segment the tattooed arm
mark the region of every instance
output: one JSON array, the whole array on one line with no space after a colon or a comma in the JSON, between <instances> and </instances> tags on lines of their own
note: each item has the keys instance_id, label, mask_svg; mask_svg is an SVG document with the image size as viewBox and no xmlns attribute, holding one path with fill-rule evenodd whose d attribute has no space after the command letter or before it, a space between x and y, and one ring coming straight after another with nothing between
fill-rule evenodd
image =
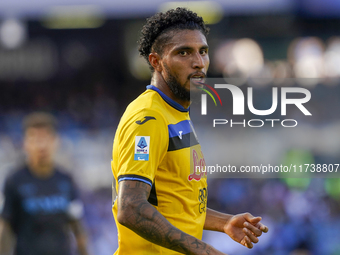
<instances>
[{"instance_id":1,"label":"tattooed arm","mask_svg":"<svg viewBox=\"0 0 340 255\"><path fill-rule=\"evenodd\" d=\"M145 239L151 242L169 249L186 254L205 255L226 255L218 251L211 246L192 236L187 234L175 227L160 213L147 201L151 189L150 185L144 183L139 181L130 181L126 180L119 183L118 200L118 213L117 218L119 223L130 229Z\"/></svg>"}]
</instances>

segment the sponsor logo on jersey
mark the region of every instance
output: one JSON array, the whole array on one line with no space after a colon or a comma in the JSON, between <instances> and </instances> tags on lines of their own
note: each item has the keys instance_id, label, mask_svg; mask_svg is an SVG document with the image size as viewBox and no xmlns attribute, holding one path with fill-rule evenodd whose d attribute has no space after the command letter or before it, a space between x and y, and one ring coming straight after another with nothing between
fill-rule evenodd
<instances>
[{"instance_id":1,"label":"sponsor logo on jersey","mask_svg":"<svg viewBox=\"0 0 340 255\"><path fill-rule=\"evenodd\" d=\"M135 147L134 160L139 161L148 161L149 159L150 138L150 137L151 136L136 136L135 139Z\"/></svg>"},{"instance_id":2,"label":"sponsor logo on jersey","mask_svg":"<svg viewBox=\"0 0 340 255\"><path fill-rule=\"evenodd\" d=\"M194 180L198 181L207 176L207 172L205 171L200 171L201 169L205 169L204 167L206 166L204 158L202 152L201 153L202 157L199 157L197 151L194 149L192 149L193 167L193 173L188 176L188 180L191 181L194 179Z\"/></svg>"},{"instance_id":3,"label":"sponsor logo on jersey","mask_svg":"<svg viewBox=\"0 0 340 255\"><path fill-rule=\"evenodd\" d=\"M23 200L23 206L24 210L30 214L44 213L45 214L53 214L63 212L65 212L68 206L69 202L68 198L66 196L60 195L55 194L55 195L46 196L32 197L27 198Z\"/></svg>"},{"instance_id":4,"label":"sponsor logo on jersey","mask_svg":"<svg viewBox=\"0 0 340 255\"><path fill-rule=\"evenodd\" d=\"M206 212L207 202L207 189L205 188L201 188L203 189L199 189L199 194L198 198L199 202L199 211L201 215L203 213Z\"/></svg>"},{"instance_id":5,"label":"sponsor logo on jersey","mask_svg":"<svg viewBox=\"0 0 340 255\"><path fill-rule=\"evenodd\" d=\"M145 123L150 120L154 120L152 119L156 120L156 118L151 116L146 116L141 120L139 120L135 122L136 124L141 125Z\"/></svg>"}]
</instances>

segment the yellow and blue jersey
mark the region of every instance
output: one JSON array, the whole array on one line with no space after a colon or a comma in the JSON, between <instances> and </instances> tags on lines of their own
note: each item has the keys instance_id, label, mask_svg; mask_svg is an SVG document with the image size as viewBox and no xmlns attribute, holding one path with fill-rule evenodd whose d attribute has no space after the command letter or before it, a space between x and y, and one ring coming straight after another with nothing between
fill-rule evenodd
<instances>
[{"instance_id":1,"label":"yellow and blue jersey","mask_svg":"<svg viewBox=\"0 0 340 255\"><path fill-rule=\"evenodd\" d=\"M167 96L155 86L149 85L147 90L143 93L128 106L122 117L116 132L113 147L112 170L114 177L114 193L117 194L119 182L123 180L137 180L151 185L151 192L148 201L173 225L183 231L201 240L206 214L207 186L206 175L195 173L195 166L205 167L204 158L191 121L189 115L189 109L185 108ZM121 224L117 220L117 205L115 202L112 207L118 230L118 241L119 247L115 255L127 254L158 254L169 255L178 253L149 242Z\"/></svg>"}]
</instances>

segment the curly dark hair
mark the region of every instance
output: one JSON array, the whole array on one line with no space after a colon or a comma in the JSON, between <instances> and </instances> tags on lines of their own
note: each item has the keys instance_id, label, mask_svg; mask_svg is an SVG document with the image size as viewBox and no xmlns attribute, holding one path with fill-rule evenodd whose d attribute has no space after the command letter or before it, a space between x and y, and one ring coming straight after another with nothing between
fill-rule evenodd
<instances>
[{"instance_id":1,"label":"curly dark hair","mask_svg":"<svg viewBox=\"0 0 340 255\"><path fill-rule=\"evenodd\" d=\"M164 13L160 12L149 18L148 18L146 23L143 27L141 31L141 36L139 42L139 49L140 55L145 58L150 67L151 71L154 71L148 59L149 55L152 51L162 54L163 52L163 47L165 42L171 38L168 32L176 30L190 29L191 30L198 30L202 32L206 37L209 32L209 28L205 24L202 17L199 16L195 13L185 8L179 7L175 9L171 9Z\"/></svg>"}]
</instances>

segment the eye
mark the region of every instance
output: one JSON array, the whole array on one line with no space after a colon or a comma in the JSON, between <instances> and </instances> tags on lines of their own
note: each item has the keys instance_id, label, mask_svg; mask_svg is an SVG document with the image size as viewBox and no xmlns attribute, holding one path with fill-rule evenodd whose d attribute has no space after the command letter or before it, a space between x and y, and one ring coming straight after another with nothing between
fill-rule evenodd
<instances>
[{"instance_id":1,"label":"eye","mask_svg":"<svg viewBox=\"0 0 340 255\"><path fill-rule=\"evenodd\" d=\"M200 52L201 55L203 55L207 54L207 49L202 49Z\"/></svg>"},{"instance_id":2,"label":"eye","mask_svg":"<svg viewBox=\"0 0 340 255\"><path fill-rule=\"evenodd\" d=\"M178 53L182 56L186 56L188 54L187 51L181 51Z\"/></svg>"}]
</instances>

